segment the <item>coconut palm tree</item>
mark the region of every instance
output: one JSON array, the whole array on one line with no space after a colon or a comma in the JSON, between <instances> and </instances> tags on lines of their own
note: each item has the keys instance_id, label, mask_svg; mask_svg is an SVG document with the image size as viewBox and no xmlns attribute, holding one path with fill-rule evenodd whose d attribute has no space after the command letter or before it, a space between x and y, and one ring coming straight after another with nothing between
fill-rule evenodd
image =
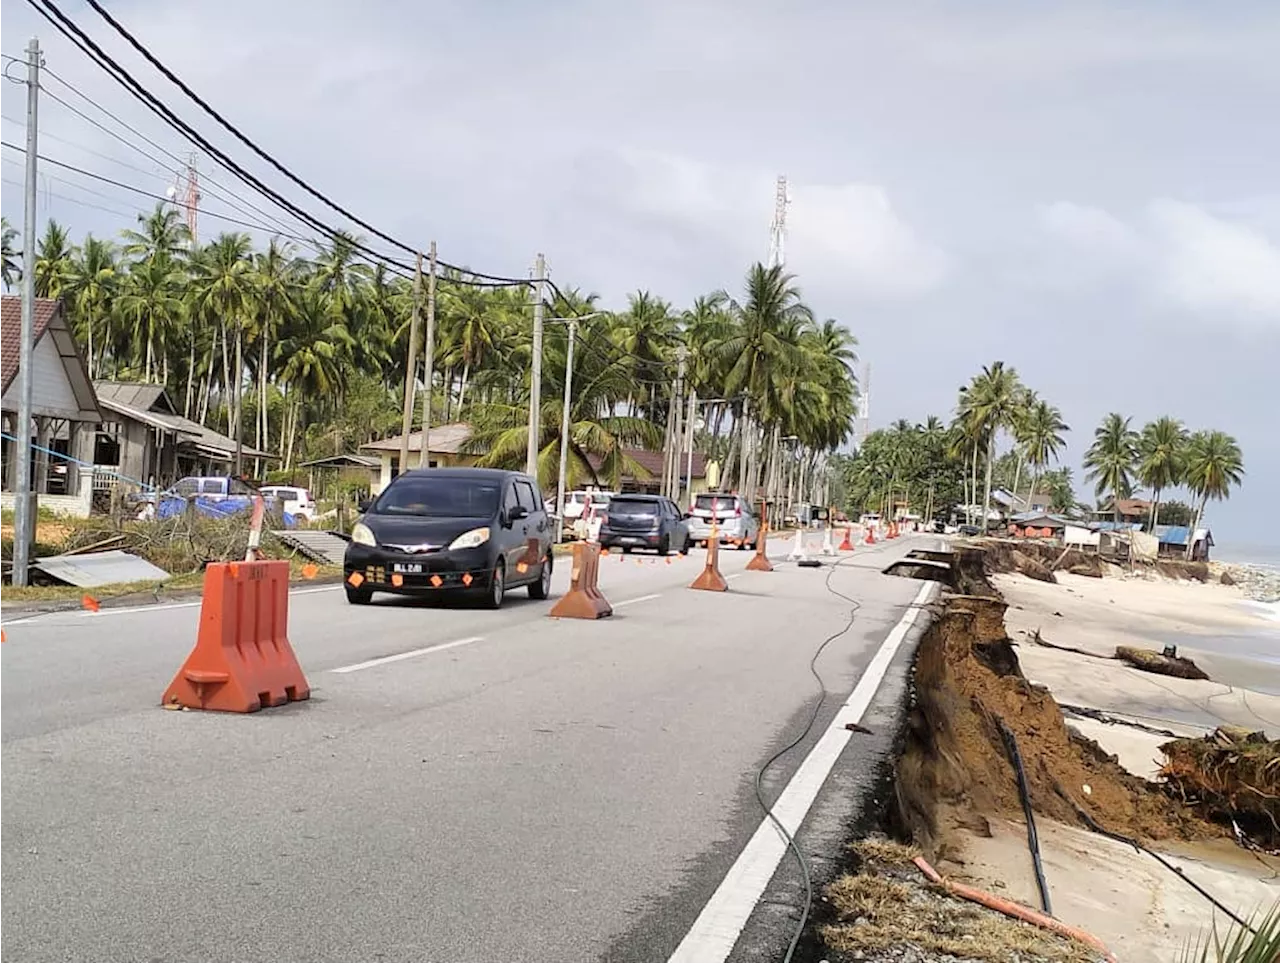
<instances>
[{"instance_id":1,"label":"coconut palm tree","mask_svg":"<svg viewBox=\"0 0 1280 963\"><path fill-rule=\"evenodd\" d=\"M1062 434L1070 429L1062 419L1060 410L1042 400L1036 400L1022 419L1023 452L1033 471L1031 495L1036 493L1041 475L1051 460L1056 461L1059 453L1066 444Z\"/></svg>"},{"instance_id":2,"label":"coconut palm tree","mask_svg":"<svg viewBox=\"0 0 1280 963\"><path fill-rule=\"evenodd\" d=\"M1167 415L1145 425L1138 440L1138 476L1143 485L1150 488L1153 494L1150 516L1149 530L1153 531L1158 523L1160 497L1163 490L1179 484L1183 479L1185 448L1188 436L1181 422Z\"/></svg>"},{"instance_id":3,"label":"coconut palm tree","mask_svg":"<svg viewBox=\"0 0 1280 963\"><path fill-rule=\"evenodd\" d=\"M1001 432L1012 430L1019 415L1025 391L1014 368L1005 366L1004 361L995 361L974 378L962 395L960 410L965 431L986 456L985 496L982 503L984 529L989 515L995 447Z\"/></svg>"},{"instance_id":4,"label":"coconut palm tree","mask_svg":"<svg viewBox=\"0 0 1280 963\"><path fill-rule=\"evenodd\" d=\"M157 259L181 260L190 250L191 240L189 231L177 209L170 205L159 203L150 214L137 214L138 229L127 229L122 232L124 255L142 261Z\"/></svg>"},{"instance_id":5,"label":"coconut palm tree","mask_svg":"<svg viewBox=\"0 0 1280 963\"><path fill-rule=\"evenodd\" d=\"M1194 523L1188 538L1186 556L1189 560L1193 554L1195 533L1200 526L1207 500L1227 500L1232 488L1240 485L1245 475L1241 450L1235 438L1221 431L1196 431L1187 441L1184 453L1184 483L1199 500Z\"/></svg>"},{"instance_id":6,"label":"coconut palm tree","mask_svg":"<svg viewBox=\"0 0 1280 963\"><path fill-rule=\"evenodd\" d=\"M46 230L37 247L34 270L35 280L34 284L36 297L57 299L61 297L72 274L72 252L68 238L68 232L55 221L50 219L46 226Z\"/></svg>"},{"instance_id":7,"label":"coconut palm tree","mask_svg":"<svg viewBox=\"0 0 1280 963\"><path fill-rule=\"evenodd\" d=\"M237 443L235 472L239 474L241 470L240 458L243 430L241 415L244 371L244 352L245 330L253 316L255 289L250 237L242 233L223 233L203 249L197 263L193 294L195 303L206 317L217 319L223 343L225 386L231 395L228 399L228 430ZM229 345L234 347L234 367L231 373L226 372L226 352Z\"/></svg>"},{"instance_id":8,"label":"coconut palm tree","mask_svg":"<svg viewBox=\"0 0 1280 963\"><path fill-rule=\"evenodd\" d=\"M256 317L254 336L258 353L257 367L259 396L255 446L262 450L270 446L270 425L268 417L268 380L271 373L272 351L283 326L293 310L302 285L302 281L293 246L276 238L272 238L265 252L254 254L250 280Z\"/></svg>"},{"instance_id":9,"label":"coconut palm tree","mask_svg":"<svg viewBox=\"0 0 1280 963\"><path fill-rule=\"evenodd\" d=\"M144 380L148 382L155 380L158 368L162 383L167 380L168 350L178 324L184 316L186 305L182 295L183 277L172 262L163 258L154 258L133 266L127 275L116 301L116 306L135 344L144 347Z\"/></svg>"},{"instance_id":10,"label":"coconut palm tree","mask_svg":"<svg viewBox=\"0 0 1280 963\"><path fill-rule=\"evenodd\" d=\"M102 327L109 321L112 300L117 286L117 269L114 246L110 242L88 235L73 259L67 286L77 324L77 333L87 345L87 364L90 377L102 366L100 358L95 365L95 331L98 335L97 346L103 351L109 339Z\"/></svg>"},{"instance_id":11,"label":"coconut palm tree","mask_svg":"<svg viewBox=\"0 0 1280 963\"><path fill-rule=\"evenodd\" d=\"M3 285L6 290L10 290L15 282L19 280L21 276L20 252L17 247L18 233L10 224L6 217L0 220L0 241L2 241L2 261L0 261Z\"/></svg>"},{"instance_id":12,"label":"coconut palm tree","mask_svg":"<svg viewBox=\"0 0 1280 963\"><path fill-rule=\"evenodd\" d=\"M306 401L313 398L319 410L334 409L343 390L353 340L332 297L317 285L308 285L300 291L277 346L277 356L282 360L278 377L287 390L286 426L284 431L285 468L292 468L295 437L300 429L305 429Z\"/></svg>"},{"instance_id":13,"label":"coconut palm tree","mask_svg":"<svg viewBox=\"0 0 1280 963\"><path fill-rule=\"evenodd\" d=\"M1107 415L1094 433L1094 440L1084 457L1087 478L1095 483L1095 498L1110 493L1115 520L1119 521L1119 500L1132 496L1134 475L1138 461L1138 433L1130 427L1131 419L1113 411Z\"/></svg>"}]
</instances>

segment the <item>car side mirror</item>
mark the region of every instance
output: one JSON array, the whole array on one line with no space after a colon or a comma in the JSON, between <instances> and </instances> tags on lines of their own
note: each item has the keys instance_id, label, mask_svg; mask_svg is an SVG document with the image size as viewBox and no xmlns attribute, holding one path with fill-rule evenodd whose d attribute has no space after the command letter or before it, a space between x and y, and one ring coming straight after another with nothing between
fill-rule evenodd
<instances>
[{"instance_id":1,"label":"car side mirror","mask_svg":"<svg viewBox=\"0 0 1280 963\"><path fill-rule=\"evenodd\" d=\"M508 510L507 515L509 522L514 522L528 517L529 514L528 509L523 506L514 506Z\"/></svg>"},{"instance_id":2,"label":"car side mirror","mask_svg":"<svg viewBox=\"0 0 1280 963\"><path fill-rule=\"evenodd\" d=\"M682 513L682 519L686 520L690 520L694 517L692 513L687 511Z\"/></svg>"},{"instance_id":3,"label":"car side mirror","mask_svg":"<svg viewBox=\"0 0 1280 963\"><path fill-rule=\"evenodd\" d=\"M357 502L357 509L360 514L367 513L373 503L371 499L365 499Z\"/></svg>"}]
</instances>

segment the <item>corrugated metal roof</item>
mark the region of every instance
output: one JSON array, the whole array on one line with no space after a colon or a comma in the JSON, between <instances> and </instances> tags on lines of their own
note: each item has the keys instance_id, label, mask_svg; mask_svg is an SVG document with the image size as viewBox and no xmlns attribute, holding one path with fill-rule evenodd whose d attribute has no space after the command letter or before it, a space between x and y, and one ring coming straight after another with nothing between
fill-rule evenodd
<instances>
[{"instance_id":1,"label":"corrugated metal roof","mask_svg":"<svg viewBox=\"0 0 1280 963\"><path fill-rule=\"evenodd\" d=\"M36 560L34 566L48 575L59 580L80 588L91 588L104 585L146 581L163 581L171 578L170 574L143 559L120 550L104 552L44 557Z\"/></svg>"},{"instance_id":2,"label":"corrugated metal roof","mask_svg":"<svg viewBox=\"0 0 1280 963\"><path fill-rule=\"evenodd\" d=\"M458 454L471 436L471 426L465 423L454 423L440 426L433 426L430 431L430 451L443 454ZM397 436L372 442L361 446L361 450L400 452L402 436ZM421 453L422 443L422 431L416 431L409 434L409 451Z\"/></svg>"},{"instance_id":3,"label":"corrugated metal roof","mask_svg":"<svg viewBox=\"0 0 1280 963\"><path fill-rule=\"evenodd\" d=\"M95 390L100 401L117 403L144 412L161 412L175 416L176 411L163 385L134 382L124 382L100 380L94 382Z\"/></svg>"},{"instance_id":4,"label":"corrugated metal roof","mask_svg":"<svg viewBox=\"0 0 1280 963\"><path fill-rule=\"evenodd\" d=\"M354 454L340 454L301 463L297 466L301 468L322 467L360 467L375 468L380 465L380 461L377 457Z\"/></svg>"}]
</instances>

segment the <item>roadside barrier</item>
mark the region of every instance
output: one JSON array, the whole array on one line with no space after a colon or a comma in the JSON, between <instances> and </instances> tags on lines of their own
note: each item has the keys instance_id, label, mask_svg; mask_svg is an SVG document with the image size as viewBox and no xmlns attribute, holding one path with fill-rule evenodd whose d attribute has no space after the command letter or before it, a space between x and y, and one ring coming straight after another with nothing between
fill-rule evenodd
<instances>
[{"instance_id":1,"label":"roadside barrier","mask_svg":"<svg viewBox=\"0 0 1280 963\"><path fill-rule=\"evenodd\" d=\"M821 554L825 556L835 556L837 552L833 542L832 529L830 522L828 522L824 529L824 533L823 542L821 548Z\"/></svg>"},{"instance_id":2,"label":"roadside barrier","mask_svg":"<svg viewBox=\"0 0 1280 963\"><path fill-rule=\"evenodd\" d=\"M555 618L598 619L612 615L613 609L598 589L600 548L595 542L579 542L574 545L573 562L570 587L567 593L552 607L548 614Z\"/></svg>"},{"instance_id":3,"label":"roadside barrier","mask_svg":"<svg viewBox=\"0 0 1280 963\"><path fill-rule=\"evenodd\" d=\"M162 704L195 709L245 713L309 698L310 690L287 637L289 568L288 561L249 561L210 564L206 570L198 635L194 648L164 693Z\"/></svg>"},{"instance_id":4,"label":"roadside barrier","mask_svg":"<svg viewBox=\"0 0 1280 963\"><path fill-rule=\"evenodd\" d=\"M852 529L852 525L850 524L845 526L844 537L842 541L838 547L838 551L847 551L851 552L855 550L855 546L851 539Z\"/></svg>"},{"instance_id":5,"label":"roadside barrier","mask_svg":"<svg viewBox=\"0 0 1280 963\"><path fill-rule=\"evenodd\" d=\"M807 555L804 540L804 530L801 526L797 525L795 536L795 540L791 551L788 555L788 561L802 561L807 560Z\"/></svg>"},{"instance_id":6,"label":"roadside barrier","mask_svg":"<svg viewBox=\"0 0 1280 963\"><path fill-rule=\"evenodd\" d=\"M772 572L774 569L767 556L767 542L769 527L767 520L762 520L758 533L755 554L746 566L746 570L751 571Z\"/></svg>"},{"instance_id":7,"label":"roadside barrier","mask_svg":"<svg viewBox=\"0 0 1280 963\"><path fill-rule=\"evenodd\" d=\"M727 591L728 587L727 582L719 571L718 564L719 539L717 526L713 520L710 536L707 541L706 560L704 569L690 585L690 589L721 592Z\"/></svg>"},{"instance_id":8,"label":"roadside barrier","mask_svg":"<svg viewBox=\"0 0 1280 963\"><path fill-rule=\"evenodd\" d=\"M866 545L873 545L876 543L875 534L875 529L874 525L868 525L866 528L866 533L864 541Z\"/></svg>"},{"instance_id":9,"label":"roadside barrier","mask_svg":"<svg viewBox=\"0 0 1280 963\"><path fill-rule=\"evenodd\" d=\"M261 536L265 513L265 500L261 494L254 494L253 499L247 550L245 557L245 562L252 562L257 560L261 541Z\"/></svg>"}]
</instances>

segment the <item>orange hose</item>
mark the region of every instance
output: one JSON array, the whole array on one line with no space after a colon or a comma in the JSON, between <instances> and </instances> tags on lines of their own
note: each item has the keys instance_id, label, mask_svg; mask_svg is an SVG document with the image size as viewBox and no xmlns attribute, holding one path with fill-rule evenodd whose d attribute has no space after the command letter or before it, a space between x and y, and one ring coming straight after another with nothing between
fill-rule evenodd
<instances>
[{"instance_id":1,"label":"orange hose","mask_svg":"<svg viewBox=\"0 0 1280 963\"><path fill-rule=\"evenodd\" d=\"M1106 963L1116 963L1116 958L1100 939L1085 931L1071 926L1030 908L969 886L944 879L923 857L914 857L914 863L930 881L941 886L953 895L963 898L1085 944L1105 954Z\"/></svg>"}]
</instances>

